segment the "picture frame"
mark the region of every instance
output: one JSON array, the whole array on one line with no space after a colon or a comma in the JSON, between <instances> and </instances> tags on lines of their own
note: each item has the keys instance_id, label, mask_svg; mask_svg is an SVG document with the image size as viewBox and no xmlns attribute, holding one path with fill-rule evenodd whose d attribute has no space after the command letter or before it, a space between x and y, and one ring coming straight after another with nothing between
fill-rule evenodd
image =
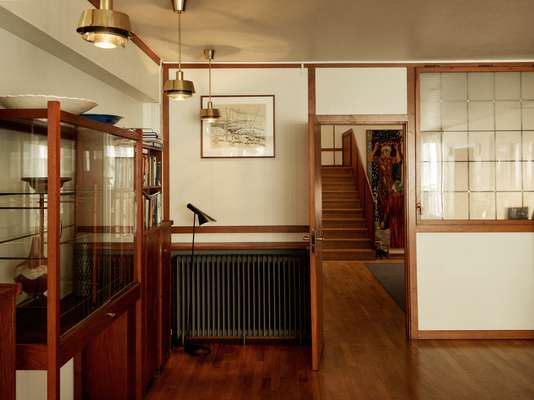
<instances>
[{"instance_id":1,"label":"picture frame","mask_svg":"<svg viewBox=\"0 0 534 400\"><path fill-rule=\"evenodd\" d=\"M211 97L213 107L220 110L221 118L212 124L201 120L201 158L205 159L230 158L275 158L275 95L218 95ZM201 108L206 108L210 96L201 96Z\"/></svg>"}]
</instances>

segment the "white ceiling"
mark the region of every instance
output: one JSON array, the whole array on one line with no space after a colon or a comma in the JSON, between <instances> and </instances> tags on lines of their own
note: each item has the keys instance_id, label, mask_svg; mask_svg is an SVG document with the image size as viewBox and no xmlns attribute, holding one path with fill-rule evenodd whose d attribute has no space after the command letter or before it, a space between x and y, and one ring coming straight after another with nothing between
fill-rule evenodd
<instances>
[{"instance_id":1,"label":"white ceiling","mask_svg":"<svg viewBox=\"0 0 534 400\"><path fill-rule=\"evenodd\" d=\"M224 0L188 0L186 13L182 15L184 61L202 61L202 49L208 47L216 48L216 61L250 62L301 61L350 61L354 62L464 60L534 60L534 0ZM129 14L135 32L165 61L177 61L177 15L171 11L170 0L115 0L115 9Z\"/></svg>"}]
</instances>

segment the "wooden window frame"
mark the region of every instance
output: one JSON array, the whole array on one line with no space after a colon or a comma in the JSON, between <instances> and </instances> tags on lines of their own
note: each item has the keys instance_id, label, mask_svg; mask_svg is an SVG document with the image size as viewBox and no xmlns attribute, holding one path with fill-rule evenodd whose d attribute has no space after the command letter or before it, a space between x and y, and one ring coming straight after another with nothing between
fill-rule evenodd
<instances>
[{"instance_id":1,"label":"wooden window frame","mask_svg":"<svg viewBox=\"0 0 534 400\"><path fill-rule=\"evenodd\" d=\"M415 162L416 166L416 201L419 205L421 201L420 144L421 133L420 124L421 112L420 77L422 73L438 73L451 72L456 73L483 72L534 72L534 65L453 65L443 66L438 65L434 66L424 66L415 68L415 126L416 158ZM429 219L423 220L419 211L416 214L416 232L534 232L534 220L501 220L497 219L491 220L484 219L458 220L453 219L447 220Z\"/></svg>"}]
</instances>

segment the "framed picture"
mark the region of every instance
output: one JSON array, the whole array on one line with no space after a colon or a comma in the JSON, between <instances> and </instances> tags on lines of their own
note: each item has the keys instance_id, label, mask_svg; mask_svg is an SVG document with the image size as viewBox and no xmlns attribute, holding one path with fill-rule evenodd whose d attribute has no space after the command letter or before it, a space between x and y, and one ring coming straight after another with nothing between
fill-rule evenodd
<instances>
[{"instance_id":1,"label":"framed picture","mask_svg":"<svg viewBox=\"0 0 534 400\"><path fill-rule=\"evenodd\" d=\"M275 158L275 95L260 95L256 96L250 95L235 96L212 96L213 107L219 109L221 116L216 122L209 123L201 121L201 158ZM208 96L201 96L201 104L203 108L207 107Z\"/></svg>"}]
</instances>

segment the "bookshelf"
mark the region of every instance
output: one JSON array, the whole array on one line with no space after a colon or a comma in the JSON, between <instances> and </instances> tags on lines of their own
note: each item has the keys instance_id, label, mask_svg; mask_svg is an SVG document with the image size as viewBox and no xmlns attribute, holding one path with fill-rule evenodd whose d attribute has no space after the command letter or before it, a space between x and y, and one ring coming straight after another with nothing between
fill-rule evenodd
<instances>
[{"instance_id":1,"label":"bookshelf","mask_svg":"<svg viewBox=\"0 0 534 400\"><path fill-rule=\"evenodd\" d=\"M144 229L147 230L153 227L157 227L163 221L162 214L163 214L161 177L162 167L162 150L148 145L143 145L143 185Z\"/></svg>"}]
</instances>

